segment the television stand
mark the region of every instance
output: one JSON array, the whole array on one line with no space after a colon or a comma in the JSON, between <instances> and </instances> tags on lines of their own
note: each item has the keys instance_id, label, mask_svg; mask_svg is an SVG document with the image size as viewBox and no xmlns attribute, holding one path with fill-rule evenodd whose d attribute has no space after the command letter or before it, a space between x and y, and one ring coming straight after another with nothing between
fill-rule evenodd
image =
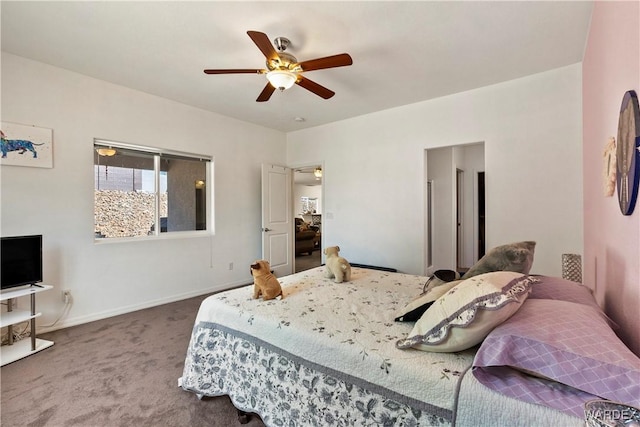
<instances>
[{"instance_id":1,"label":"television stand","mask_svg":"<svg viewBox=\"0 0 640 427\"><path fill-rule=\"evenodd\" d=\"M7 311L2 311L0 319L0 327L8 327L9 337L9 343L0 347L0 367L20 359L52 346L54 342L36 338L36 318L42 314L36 311L36 302L35 297L37 293L47 291L53 288L53 286L47 285L31 285L7 289L0 292L0 301L7 301ZM13 343L13 325L24 322L30 321L30 340L25 339ZM14 303L16 299L25 296L30 296L30 310L18 310L14 309Z\"/></svg>"}]
</instances>

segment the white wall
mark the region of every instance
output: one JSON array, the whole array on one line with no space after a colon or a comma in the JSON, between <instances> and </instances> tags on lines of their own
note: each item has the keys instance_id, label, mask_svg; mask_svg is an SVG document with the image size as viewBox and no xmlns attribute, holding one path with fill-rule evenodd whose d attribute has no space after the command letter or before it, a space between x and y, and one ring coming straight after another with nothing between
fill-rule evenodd
<instances>
[{"instance_id":1,"label":"white wall","mask_svg":"<svg viewBox=\"0 0 640 427\"><path fill-rule=\"evenodd\" d=\"M487 248L518 240L534 240L538 243L532 272L561 276L561 253L583 253L581 93L581 65L575 65L479 89L287 134L287 164L300 164L323 161L326 174L323 225L323 240L326 245L339 244L345 257L353 262L390 266L409 273L424 273L424 150L428 148L484 141L486 174Z\"/></svg>"},{"instance_id":2,"label":"white wall","mask_svg":"<svg viewBox=\"0 0 640 427\"><path fill-rule=\"evenodd\" d=\"M68 326L240 284L251 283L248 265L261 256L260 179L261 162L285 164L286 141L283 133L239 121L2 52L2 120L54 129L54 168L49 169L8 166L0 167L2 205L0 225L2 236L40 233L44 235L44 274L46 283L54 285L56 290L38 296L38 309L44 313L39 324L47 324L56 318L62 306L60 290L70 289L75 302L69 314L59 326ZM96 244L93 238L93 141L95 137L142 145L212 155L215 163L215 235L210 236L131 242ZM229 270L229 262L234 262L234 270Z\"/></svg>"}]
</instances>

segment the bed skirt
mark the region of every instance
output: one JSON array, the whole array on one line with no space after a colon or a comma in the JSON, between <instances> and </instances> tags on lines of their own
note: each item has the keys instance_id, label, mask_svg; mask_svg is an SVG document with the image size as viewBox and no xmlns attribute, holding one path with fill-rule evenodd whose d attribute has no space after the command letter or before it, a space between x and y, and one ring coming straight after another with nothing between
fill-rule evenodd
<instances>
[{"instance_id":1,"label":"bed skirt","mask_svg":"<svg viewBox=\"0 0 640 427\"><path fill-rule=\"evenodd\" d=\"M361 380L300 359L266 343L216 324L202 322L194 328L193 335L199 345L190 347L180 386L184 389L196 393L199 397L229 395L234 405L240 410L258 414L267 426L362 426L369 425L394 426L442 426L451 425L453 412L411 399L394 393L374 384L362 384Z\"/></svg>"}]
</instances>

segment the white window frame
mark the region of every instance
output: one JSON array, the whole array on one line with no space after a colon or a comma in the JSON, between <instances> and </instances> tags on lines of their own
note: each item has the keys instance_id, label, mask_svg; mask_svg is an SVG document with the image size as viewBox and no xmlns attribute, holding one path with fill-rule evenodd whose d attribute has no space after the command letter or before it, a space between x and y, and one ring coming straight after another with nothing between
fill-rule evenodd
<instances>
[{"instance_id":1,"label":"white window frame","mask_svg":"<svg viewBox=\"0 0 640 427\"><path fill-rule=\"evenodd\" d=\"M154 165L156 200L155 213L155 224L160 224L160 163L162 155L176 157L183 157L187 159L206 161L206 230L200 230L174 231L161 233L159 226L155 228L153 234L142 236L99 238L94 238L94 243L99 244L105 244L132 241L157 240L194 237L202 237L215 235L214 216L214 159L212 156L146 146L126 143L103 139L98 138L94 138L93 151L100 147L105 148L109 148L133 150L148 153L154 156ZM94 205L94 216L95 214L95 203ZM93 166L95 169L95 161Z\"/></svg>"}]
</instances>

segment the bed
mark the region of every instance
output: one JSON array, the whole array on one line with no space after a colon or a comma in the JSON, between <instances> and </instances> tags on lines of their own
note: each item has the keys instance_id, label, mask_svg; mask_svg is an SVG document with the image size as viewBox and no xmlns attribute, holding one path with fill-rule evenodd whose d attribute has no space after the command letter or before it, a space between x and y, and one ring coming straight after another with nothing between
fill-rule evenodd
<instances>
[{"instance_id":1,"label":"bed","mask_svg":"<svg viewBox=\"0 0 640 427\"><path fill-rule=\"evenodd\" d=\"M251 299L252 285L215 294L204 300L197 315L186 357L183 374L178 383L185 390L195 393L198 397L228 395L238 410L259 414L267 426L382 425L395 426L562 425L584 425L584 417L574 407L594 396L541 376L531 376L523 369L504 373L491 361L478 360L478 345L463 351L435 352L398 348L398 344L411 333L415 323L394 321L399 311L423 289L427 277L367 268L353 268L351 281L338 284L324 277L324 266L281 278L284 299L265 301ZM502 380L511 376L525 377L539 387L573 400L573 408L547 406L543 399L528 398L504 390L523 389L516 383ZM504 340L502 334L491 343L500 352ZM630 381L640 380L639 368L627 375ZM632 394L639 390L631 384L628 392Z\"/></svg>"}]
</instances>

